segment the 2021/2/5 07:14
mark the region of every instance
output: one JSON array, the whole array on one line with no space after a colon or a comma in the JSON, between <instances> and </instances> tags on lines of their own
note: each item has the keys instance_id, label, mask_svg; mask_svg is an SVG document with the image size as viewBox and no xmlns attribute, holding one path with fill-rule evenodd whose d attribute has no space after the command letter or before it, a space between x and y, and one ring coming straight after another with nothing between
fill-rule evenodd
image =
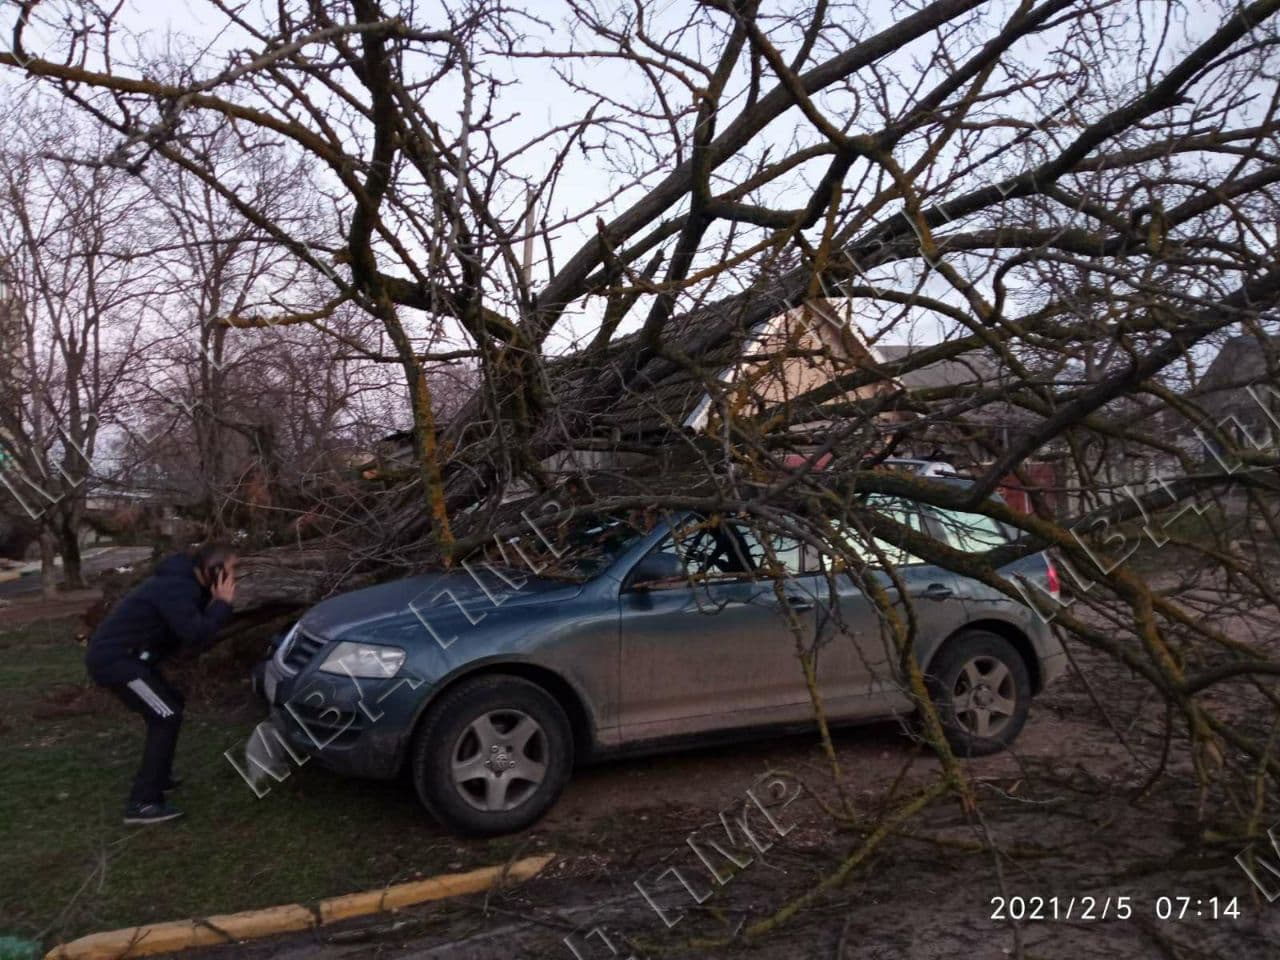
<instances>
[{"instance_id":1,"label":"2021/2/5 07:14","mask_svg":"<svg viewBox=\"0 0 1280 960\"><path fill-rule=\"evenodd\" d=\"M1067 897L1015 896L994 896L990 898L992 909L990 919L1011 921L1085 921L1114 919L1125 920L1134 916L1133 895L1103 896L1084 895ZM1238 898L1175 896L1161 896L1155 898L1153 914L1157 920L1224 919L1239 920L1240 914Z\"/></svg>"}]
</instances>

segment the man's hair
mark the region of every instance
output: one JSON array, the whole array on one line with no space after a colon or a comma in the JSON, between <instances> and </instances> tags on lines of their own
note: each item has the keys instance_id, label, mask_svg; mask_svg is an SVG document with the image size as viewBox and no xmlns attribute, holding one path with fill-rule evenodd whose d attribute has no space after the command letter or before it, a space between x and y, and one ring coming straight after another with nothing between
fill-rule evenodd
<instances>
[{"instance_id":1,"label":"man's hair","mask_svg":"<svg viewBox=\"0 0 1280 960\"><path fill-rule=\"evenodd\" d=\"M208 541L196 548L192 555L194 567L202 571L206 571L217 565L224 564L229 560L239 555L236 549L230 544L220 541Z\"/></svg>"}]
</instances>

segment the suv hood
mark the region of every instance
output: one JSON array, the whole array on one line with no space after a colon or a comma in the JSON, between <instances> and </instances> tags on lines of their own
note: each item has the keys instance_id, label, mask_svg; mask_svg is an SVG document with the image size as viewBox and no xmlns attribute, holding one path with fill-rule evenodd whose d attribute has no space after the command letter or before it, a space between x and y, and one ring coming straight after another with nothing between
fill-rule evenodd
<instances>
[{"instance_id":1,"label":"suv hood","mask_svg":"<svg viewBox=\"0 0 1280 960\"><path fill-rule=\"evenodd\" d=\"M536 577L506 569L501 571L515 586L503 581L494 570L475 568L475 576L465 571L423 574L341 594L322 601L302 616L301 623L306 631L329 640L340 639L344 632L382 621L415 617L445 620L467 617L473 620L487 612L559 602L573 597L581 592L584 584Z\"/></svg>"}]
</instances>

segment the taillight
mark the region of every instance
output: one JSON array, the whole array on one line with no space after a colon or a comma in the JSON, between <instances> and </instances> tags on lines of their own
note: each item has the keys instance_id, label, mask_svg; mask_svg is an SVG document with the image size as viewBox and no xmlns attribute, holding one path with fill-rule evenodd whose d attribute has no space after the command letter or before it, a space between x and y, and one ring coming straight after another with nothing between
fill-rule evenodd
<instances>
[{"instance_id":1,"label":"taillight","mask_svg":"<svg viewBox=\"0 0 1280 960\"><path fill-rule=\"evenodd\" d=\"M1060 600L1060 581L1057 569L1051 558L1046 555L1047 571L1047 587L1048 591L1055 601Z\"/></svg>"}]
</instances>

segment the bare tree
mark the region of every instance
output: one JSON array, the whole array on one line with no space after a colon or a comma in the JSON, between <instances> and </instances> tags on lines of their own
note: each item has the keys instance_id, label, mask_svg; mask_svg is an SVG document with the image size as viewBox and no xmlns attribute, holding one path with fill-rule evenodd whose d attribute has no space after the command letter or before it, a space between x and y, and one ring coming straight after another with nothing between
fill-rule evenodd
<instances>
[{"instance_id":1,"label":"bare tree","mask_svg":"<svg viewBox=\"0 0 1280 960\"><path fill-rule=\"evenodd\" d=\"M164 165L144 175L155 205L157 248L150 253L163 267L170 293L166 301L168 335L157 331L145 364L131 382L137 401L128 461L116 467L123 474L161 467L167 492L212 535L246 526L279 528L318 506L301 495L301 487L319 476L333 481L370 453L377 439L406 425L404 387L386 368L378 325L368 315L346 304L333 309L319 327L294 325L244 331L228 337L227 316L267 315L321 301L327 293L273 237L243 219L208 182ZM211 164L234 170L273 219L317 245L332 229L315 199L318 194L305 166L267 143L253 145L216 127L204 139L203 153Z\"/></svg>"},{"instance_id":2,"label":"bare tree","mask_svg":"<svg viewBox=\"0 0 1280 960\"><path fill-rule=\"evenodd\" d=\"M6 496L40 525L45 593L55 589L54 556L61 555L65 584L81 587L80 540L86 498L94 484L93 461L103 424L118 411L122 383L137 354L140 330L157 296L155 264L134 257L143 196L119 170L46 161L42 155L53 143L78 136L76 117L49 111L35 130L10 122L1 156L3 188L0 210L5 223L2 254L17 293L15 313L21 353L11 399L0 408L6 452Z\"/></svg>"}]
</instances>

